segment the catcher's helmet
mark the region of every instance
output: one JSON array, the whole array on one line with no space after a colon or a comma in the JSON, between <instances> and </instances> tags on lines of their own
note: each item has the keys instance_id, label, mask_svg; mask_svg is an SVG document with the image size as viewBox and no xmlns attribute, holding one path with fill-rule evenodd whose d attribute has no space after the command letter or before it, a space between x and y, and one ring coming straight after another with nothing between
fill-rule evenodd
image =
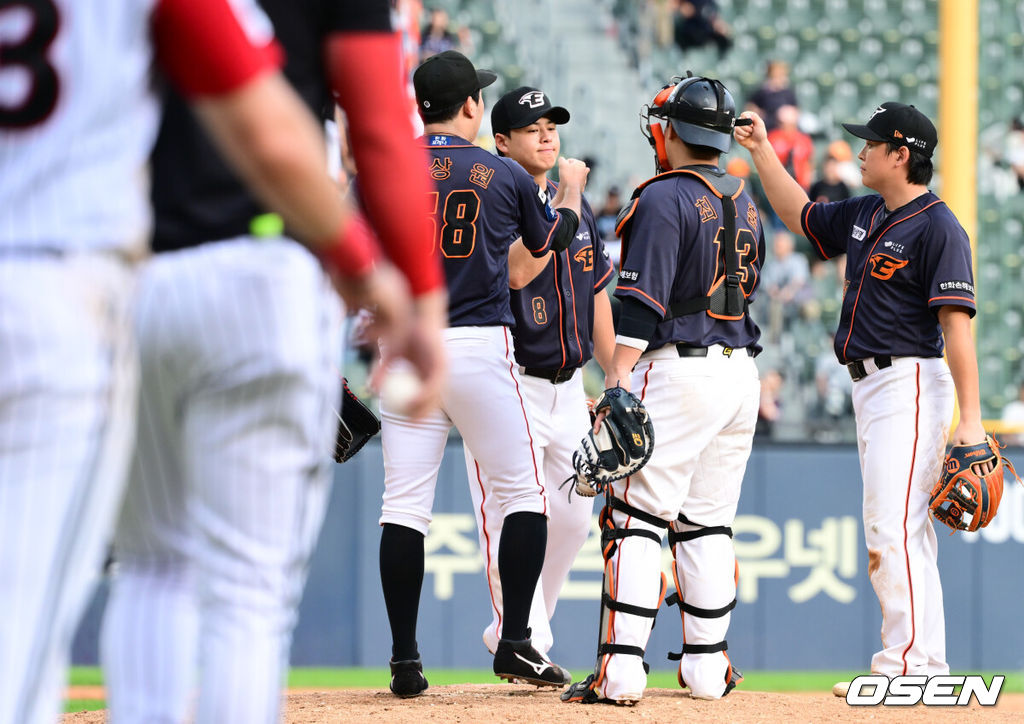
<instances>
[{"instance_id":1,"label":"catcher's helmet","mask_svg":"<svg viewBox=\"0 0 1024 724\"><path fill-rule=\"evenodd\" d=\"M664 123L670 122L677 135L687 144L709 147L726 154L731 147L733 129L736 124L736 109L734 100L731 94L720 81L704 77L695 77L688 73L686 78L677 77L660 91L649 106L645 106L641 114L644 124L645 135L656 152L657 160L661 170L671 170L664 147ZM652 123L651 116L662 121Z\"/></svg>"}]
</instances>

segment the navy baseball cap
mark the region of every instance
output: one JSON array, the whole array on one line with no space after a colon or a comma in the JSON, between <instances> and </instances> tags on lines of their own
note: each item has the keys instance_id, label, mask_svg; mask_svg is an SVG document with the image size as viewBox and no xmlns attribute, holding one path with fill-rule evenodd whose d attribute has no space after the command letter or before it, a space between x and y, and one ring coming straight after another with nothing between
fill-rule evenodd
<instances>
[{"instance_id":1,"label":"navy baseball cap","mask_svg":"<svg viewBox=\"0 0 1024 724\"><path fill-rule=\"evenodd\" d=\"M413 81L418 109L422 112L438 111L456 106L475 94L479 90L490 85L498 78L491 70L475 69L471 61L463 54L453 50L447 50L432 56L425 60L414 72Z\"/></svg>"},{"instance_id":2,"label":"navy baseball cap","mask_svg":"<svg viewBox=\"0 0 1024 724\"><path fill-rule=\"evenodd\" d=\"M556 124L566 124L570 119L570 113L564 107L552 105L548 97L540 90L532 87L522 86L503 95L495 104L491 113L491 124L493 133L500 133L507 136L511 130L528 126L543 118L547 118Z\"/></svg>"},{"instance_id":3,"label":"navy baseball cap","mask_svg":"<svg viewBox=\"0 0 1024 724\"><path fill-rule=\"evenodd\" d=\"M895 102L887 102L878 106L865 125L842 123L843 127L854 136L862 139L886 143L891 142L921 153L926 157L931 158L937 143L937 132L932 122L914 106Z\"/></svg>"}]
</instances>

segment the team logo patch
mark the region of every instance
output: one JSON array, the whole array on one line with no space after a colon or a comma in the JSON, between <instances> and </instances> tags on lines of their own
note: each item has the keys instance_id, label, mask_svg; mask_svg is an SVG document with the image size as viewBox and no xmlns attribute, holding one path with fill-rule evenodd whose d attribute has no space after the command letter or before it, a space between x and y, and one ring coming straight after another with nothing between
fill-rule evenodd
<instances>
[{"instance_id":1,"label":"team logo patch","mask_svg":"<svg viewBox=\"0 0 1024 724\"><path fill-rule=\"evenodd\" d=\"M887 109L883 108L881 105L877 107L868 120L870 121L872 119L877 115L886 111Z\"/></svg>"},{"instance_id":2,"label":"team logo patch","mask_svg":"<svg viewBox=\"0 0 1024 724\"><path fill-rule=\"evenodd\" d=\"M757 228L758 213L753 203L749 203L747 211L747 219L748 225L752 230Z\"/></svg>"},{"instance_id":3,"label":"team logo patch","mask_svg":"<svg viewBox=\"0 0 1024 724\"><path fill-rule=\"evenodd\" d=\"M638 281L639 276L639 272L637 271L623 269L618 273L621 280L627 281L634 282Z\"/></svg>"},{"instance_id":4,"label":"team logo patch","mask_svg":"<svg viewBox=\"0 0 1024 724\"><path fill-rule=\"evenodd\" d=\"M883 280L889 280L897 270L907 265L909 261L905 259L898 259L885 254L878 253L871 256L869 260L872 265L871 276Z\"/></svg>"},{"instance_id":5,"label":"team logo patch","mask_svg":"<svg viewBox=\"0 0 1024 724\"><path fill-rule=\"evenodd\" d=\"M543 106L545 101L544 94L539 91L532 91L525 94L518 100L518 104L527 106L531 108L537 108Z\"/></svg>"},{"instance_id":6,"label":"team logo patch","mask_svg":"<svg viewBox=\"0 0 1024 724\"><path fill-rule=\"evenodd\" d=\"M580 262L583 266L583 272L590 272L593 268L593 263L594 255L592 246L587 246L576 252L573 257L575 261Z\"/></svg>"},{"instance_id":7,"label":"team logo patch","mask_svg":"<svg viewBox=\"0 0 1024 724\"><path fill-rule=\"evenodd\" d=\"M966 281L952 280L950 281L944 281L939 283L939 287L940 291L964 291L974 295L974 285Z\"/></svg>"},{"instance_id":8,"label":"team logo patch","mask_svg":"<svg viewBox=\"0 0 1024 724\"><path fill-rule=\"evenodd\" d=\"M865 238L867 233L865 229L855 225L853 227L852 236L856 241L861 241Z\"/></svg>"}]
</instances>

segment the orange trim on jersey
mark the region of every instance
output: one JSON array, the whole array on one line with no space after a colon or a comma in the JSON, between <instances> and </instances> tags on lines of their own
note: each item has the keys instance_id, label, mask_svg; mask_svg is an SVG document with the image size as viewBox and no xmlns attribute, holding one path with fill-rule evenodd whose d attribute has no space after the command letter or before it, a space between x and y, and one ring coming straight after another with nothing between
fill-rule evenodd
<instances>
[{"instance_id":1,"label":"orange trim on jersey","mask_svg":"<svg viewBox=\"0 0 1024 724\"><path fill-rule=\"evenodd\" d=\"M810 229L808 225L808 219L811 208L819 202L811 202L804 208L802 222L803 228L807 233L807 234L816 245L820 256L826 260L830 258L823 249L823 246L819 240Z\"/></svg>"},{"instance_id":2,"label":"orange trim on jersey","mask_svg":"<svg viewBox=\"0 0 1024 724\"><path fill-rule=\"evenodd\" d=\"M548 515L548 505L545 487L540 480L533 439L525 406L518 381L514 372L515 362L510 356L509 332L508 327L504 327L504 331L506 347L505 355L506 359L509 363L509 371L515 385L516 392L519 399L528 437L530 444L531 457L534 469L535 480L541 491L542 497L544 501L544 507L543 514Z\"/></svg>"},{"instance_id":3,"label":"orange trim on jersey","mask_svg":"<svg viewBox=\"0 0 1024 724\"><path fill-rule=\"evenodd\" d=\"M484 507L486 500L486 490L483 484L480 468L478 461L474 457L474 463L476 471L476 476L481 494L481 498L480 511L482 523L482 531L484 535L486 548L485 555L485 572L488 584L488 589L492 605L498 620L498 630L500 633L503 616L503 611L496 603L491 575L491 561L490 538L487 528L487 518Z\"/></svg>"},{"instance_id":4,"label":"orange trim on jersey","mask_svg":"<svg viewBox=\"0 0 1024 724\"><path fill-rule=\"evenodd\" d=\"M970 298L955 296L939 296L928 299L929 304L934 301L941 300L957 300L969 302L973 304L976 303L974 299Z\"/></svg>"},{"instance_id":5,"label":"orange trim on jersey","mask_svg":"<svg viewBox=\"0 0 1024 724\"><path fill-rule=\"evenodd\" d=\"M916 370L915 381L916 385L915 406L915 431L905 503L905 512L903 524L904 537L903 541L908 581L910 604L910 617L912 633L910 640L902 653L903 665L902 675L906 675L908 666L906 656L914 644L916 636L916 626L914 612L914 598L910 559L909 558L907 521L909 516L909 502L911 493L914 470L916 459L916 451L919 435L920 401L920 363L915 363Z\"/></svg>"},{"instance_id":6,"label":"orange trim on jersey","mask_svg":"<svg viewBox=\"0 0 1024 724\"><path fill-rule=\"evenodd\" d=\"M860 295L863 289L865 279L871 256L872 256L877 245L885 233L896 225L912 218L917 215L921 214L929 208L941 202L941 200L936 200L914 213L895 221L878 233L877 237L868 253L863 266L861 277L851 314L850 325L847 337L843 345L843 359L847 360L846 350L851 339L855 316ZM872 217L872 226L874 219L881 207Z\"/></svg>"},{"instance_id":7,"label":"orange trim on jersey","mask_svg":"<svg viewBox=\"0 0 1024 724\"><path fill-rule=\"evenodd\" d=\"M663 317L666 311L664 306L663 306L647 294L641 290L637 288L633 287L626 287L620 286L616 289L634 291L640 294L649 300L657 306L661 310Z\"/></svg>"},{"instance_id":8,"label":"orange trim on jersey","mask_svg":"<svg viewBox=\"0 0 1024 724\"><path fill-rule=\"evenodd\" d=\"M603 277L595 282L594 287L595 291L599 289L604 280L608 278L612 272L612 268L610 265L609 269Z\"/></svg>"},{"instance_id":9,"label":"orange trim on jersey","mask_svg":"<svg viewBox=\"0 0 1024 724\"><path fill-rule=\"evenodd\" d=\"M583 354L582 345L579 337L578 322L578 316L576 312L575 301L575 291L572 276L572 269L571 260L568 249L564 252L566 256L566 263L568 271L568 276L570 284L570 289L572 300L572 312L574 320L574 332L580 356L580 360L582 363Z\"/></svg>"}]
</instances>

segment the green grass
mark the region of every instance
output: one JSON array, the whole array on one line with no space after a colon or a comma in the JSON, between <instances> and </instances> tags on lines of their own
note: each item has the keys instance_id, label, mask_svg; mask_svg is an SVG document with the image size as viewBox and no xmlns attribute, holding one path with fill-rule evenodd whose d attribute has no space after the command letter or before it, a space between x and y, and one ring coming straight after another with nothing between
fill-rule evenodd
<instances>
[{"instance_id":1,"label":"green grass","mask_svg":"<svg viewBox=\"0 0 1024 724\"><path fill-rule=\"evenodd\" d=\"M790 692L829 692L834 682L852 679L859 672L843 671L746 671L740 688L753 691ZM299 688L359 688L384 689L389 679L389 671L385 668L293 668L289 675L288 686ZM498 680L488 670L457 669L427 669L427 675L431 685L440 686L470 683L494 683ZM102 685L102 673L97 667L74 667L71 672L71 684L76 685ZM1024 671L1014 672L982 672L987 682L994 673L1004 673L1006 677L1002 691L1008 693L1024 693ZM670 671L654 671L649 675L648 686L654 688L673 688L677 686L675 673ZM67 700L66 711L85 711L105 708L103 700ZM580 678L585 671L573 671Z\"/></svg>"}]
</instances>

